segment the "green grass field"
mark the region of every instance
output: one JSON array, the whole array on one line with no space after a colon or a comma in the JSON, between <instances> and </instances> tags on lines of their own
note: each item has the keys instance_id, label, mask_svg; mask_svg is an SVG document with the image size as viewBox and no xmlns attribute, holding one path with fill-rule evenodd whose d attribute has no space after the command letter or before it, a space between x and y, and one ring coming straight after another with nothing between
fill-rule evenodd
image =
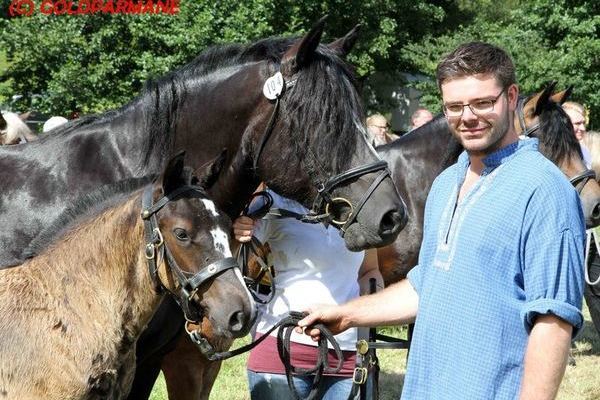
<instances>
[{"instance_id":1,"label":"green grass field","mask_svg":"<svg viewBox=\"0 0 600 400\"><path fill-rule=\"evenodd\" d=\"M573 353L577 365L568 367L559 392L558 400L600 400L600 339L592 324L587 307L584 306L585 326L584 331L575 342ZM246 357L242 355L229 360L225 361L211 394L211 400L249 400L245 370ZM377 352L381 363L380 384L380 400L395 400L399 399L405 372L406 350L381 350ZM165 383L161 376L157 383L151 396L151 400L167 400ZM233 344L237 347L248 342L247 338ZM394 335L397 335L398 329L394 329Z\"/></svg>"}]
</instances>

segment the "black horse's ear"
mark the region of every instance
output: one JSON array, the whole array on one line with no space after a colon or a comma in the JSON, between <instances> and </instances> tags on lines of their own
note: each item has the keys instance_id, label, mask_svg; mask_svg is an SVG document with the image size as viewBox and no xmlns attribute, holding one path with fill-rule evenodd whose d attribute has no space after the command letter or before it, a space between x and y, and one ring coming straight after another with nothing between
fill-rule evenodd
<instances>
[{"instance_id":1,"label":"black horse's ear","mask_svg":"<svg viewBox=\"0 0 600 400\"><path fill-rule=\"evenodd\" d=\"M572 85L565 90L560 92L555 93L551 96L551 100L561 105L569 98L572 93L573 89Z\"/></svg>"},{"instance_id":2,"label":"black horse's ear","mask_svg":"<svg viewBox=\"0 0 600 400\"><path fill-rule=\"evenodd\" d=\"M217 157L205 164L201 167L196 170L196 175L198 178L198 185L202 187L207 190L213 186L217 180L225 164L227 157L227 150L225 147Z\"/></svg>"},{"instance_id":3,"label":"black horse's ear","mask_svg":"<svg viewBox=\"0 0 600 400\"><path fill-rule=\"evenodd\" d=\"M534 111L534 115L539 116L545 108L549 101L552 94L557 83L556 81L553 81L545 88L537 100Z\"/></svg>"},{"instance_id":4,"label":"black horse's ear","mask_svg":"<svg viewBox=\"0 0 600 400\"><path fill-rule=\"evenodd\" d=\"M6 129L7 125L7 123L2 114L0 112L0 129L2 130Z\"/></svg>"},{"instance_id":5,"label":"black horse's ear","mask_svg":"<svg viewBox=\"0 0 600 400\"><path fill-rule=\"evenodd\" d=\"M186 185L186 175L184 171L184 161L185 151L181 151L170 159L162 175L160 176L159 181L163 189L163 194L168 194L181 186Z\"/></svg>"},{"instance_id":6,"label":"black horse's ear","mask_svg":"<svg viewBox=\"0 0 600 400\"><path fill-rule=\"evenodd\" d=\"M292 74L309 65L313 58L316 50L320 42L324 28L325 22L328 17L326 14L325 16L321 18L301 40L287 51L282 58L282 66L285 66L286 72Z\"/></svg>"},{"instance_id":7,"label":"black horse's ear","mask_svg":"<svg viewBox=\"0 0 600 400\"><path fill-rule=\"evenodd\" d=\"M358 34L362 24L358 24L344 36L336 40L328 45L328 46L334 53L340 57L346 57L354 46L358 37Z\"/></svg>"}]
</instances>

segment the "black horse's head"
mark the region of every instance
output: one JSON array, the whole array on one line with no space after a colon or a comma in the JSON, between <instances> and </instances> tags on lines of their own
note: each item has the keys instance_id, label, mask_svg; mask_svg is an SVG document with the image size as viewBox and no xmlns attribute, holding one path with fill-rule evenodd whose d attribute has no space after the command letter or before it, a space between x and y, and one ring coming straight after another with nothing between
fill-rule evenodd
<instances>
[{"instance_id":1,"label":"black horse's head","mask_svg":"<svg viewBox=\"0 0 600 400\"><path fill-rule=\"evenodd\" d=\"M272 128L265 122L253 134L252 153L260 176L276 192L298 200L317 213L329 212L330 221L339 221L348 249L355 250L387 244L395 238L406 222L406 211L391 179L380 174L388 169L384 164L374 167L380 159L367 140L363 109L352 70L342 59L352 46L356 38L357 27L343 37L328 45L320 43L324 23L322 19L315 27L302 38L289 41L280 59L265 63L261 71L264 81L278 73L282 74L283 86L278 99L262 99L264 122L273 117ZM344 175L347 171L366 166L364 170ZM264 135L270 135L265 143Z\"/></svg>"}]
</instances>

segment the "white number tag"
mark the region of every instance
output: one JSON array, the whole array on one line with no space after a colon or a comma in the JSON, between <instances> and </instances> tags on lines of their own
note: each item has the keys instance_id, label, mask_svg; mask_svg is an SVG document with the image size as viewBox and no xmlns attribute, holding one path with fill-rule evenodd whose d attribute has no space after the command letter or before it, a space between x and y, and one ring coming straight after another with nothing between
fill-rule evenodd
<instances>
[{"instance_id":1,"label":"white number tag","mask_svg":"<svg viewBox=\"0 0 600 400\"><path fill-rule=\"evenodd\" d=\"M271 100L275 100L282 92L284 85L283 77L281 73L282 72L278 72L267 79L264 85L263 89L263 93L267 99Z\"/></svg>"}]
</instances>

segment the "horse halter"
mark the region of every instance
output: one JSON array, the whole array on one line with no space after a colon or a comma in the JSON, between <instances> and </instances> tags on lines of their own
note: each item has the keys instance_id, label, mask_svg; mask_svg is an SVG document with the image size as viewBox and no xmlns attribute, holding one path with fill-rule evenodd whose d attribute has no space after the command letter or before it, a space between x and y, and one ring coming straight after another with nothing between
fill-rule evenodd
<instances>
[{"instance_id":1,"label":"horse halter","mask_svg":"<svg viewBox=\"0 0 600 400\"><path fill-rule=\"evenodd\" d=\"M517 105L517 114L521 131L522 129L521 135L527 136L529 137L540 129L540 122L539 122L531 127L527 128L524 115L524 106L529 98L519 98ZM579 194L581 194L581 192L587 183L590 179L596 179L596 174L594 170L586 168L584 171L573 177L569 179L570 183L574 186Z\"/></svg>"},{"instance_id":2,"label":"horse halter","mask_svg":"<svg viewBox=\"0 0 600 400\"><path fill-rule=\"evenodd\" d=\"M229 257L218 260L202 268L194 274L182 270L177 263L168 247L164 241L163 236L158 226L156 215L165 205L185 195L189 197L204 197L204 191L198 186L185 185L163 196L153 204L153 189L151 185L145 189L142 198L142 209L141 216L144 222L145 250L145 256L148 262L149 272L157 293L167 292L171 294L182 309L185 317L188 321L197 322L201 321L203 317L203 309L192 300L202 284L229 269L240 268L235 258ZM157 261L159 257L164 260L166 265L175 275L179 284L176 293L172 292L162 283L158 274L158 268Z\"/></svg>"},{"instance_id":3,"label":"horse halter","mask_svg":"<svg viewBox=\"0 0 600 400\"><path fill-rule=\"evenodd\" d=\"M348 226L353 223L366 202L382 181L391 175L386 161L379 160L368 164L352 168L346 171L322 181L314 183L317 188L317 195L308 214L302 215L294 213L288 215L304 222L311 223L331 223L339 227L342 238ZM268 122L263 133L253 160L253 171L257 171L260 157L265 146L272 133L278 113L281 99L287 90L295 86L297 79L285 82L280 71L265 81L263 93L270 100L275 100L275 105ZM334 197L332 191L338 186L345 182L376 171L381 171L362 197L355 207L349 199L341 197ZM351 209L345 220L337 220L330 214L336 204L345 205ZM320 169L316 160L312 160L312 169L315 173Z\"/></svg>"}]
</instances>

